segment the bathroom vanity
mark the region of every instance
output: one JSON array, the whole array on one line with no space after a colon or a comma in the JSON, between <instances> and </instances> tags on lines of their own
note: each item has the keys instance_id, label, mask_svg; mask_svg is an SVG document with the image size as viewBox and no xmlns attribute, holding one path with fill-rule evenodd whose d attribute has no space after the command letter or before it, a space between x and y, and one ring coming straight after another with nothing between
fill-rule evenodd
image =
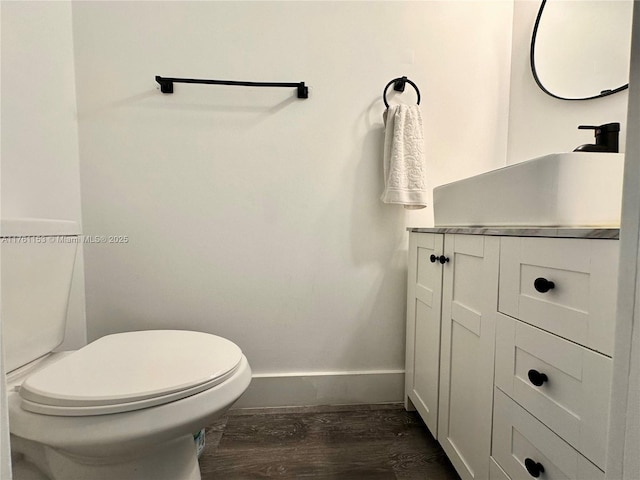
<instances>
[{"instance_id":1,"label":"bathroom vanity","mask_svg":"<svg viewBox=\"0 0 640 480\"><path fill-rule=\"evenodd\" d=\"M406 409L415 409L442 446L462 479L517 479L535 477L583 479L603 479L609 408L617 285L619 230L615 228L508 228L439 227L410 229L408 283L405 402Z\"/></svg>"}]
</instances>

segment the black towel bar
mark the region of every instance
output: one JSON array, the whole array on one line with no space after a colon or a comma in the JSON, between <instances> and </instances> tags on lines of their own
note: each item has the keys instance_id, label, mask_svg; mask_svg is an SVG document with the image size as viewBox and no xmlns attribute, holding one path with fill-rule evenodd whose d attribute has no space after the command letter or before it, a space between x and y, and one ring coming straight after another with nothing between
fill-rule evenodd
<instances>
[{"instance_id":1,"label":"black towel bar","mask_svg":"<svg viewBox=\"0 0 640 480\"><path fill-rule=\"evenodd\" d=\"M417 94L417 103L419 106L421 97L420 92L416 84L405 76L399 77L392 80L385 86L383 93L383 97L384 103L387 109L390 107L387 101L386 94L389 87L393 84L395 91L404 92L406 84L407 83L413 86Z\"/></svg>"},{"instance_id":2,"label":"black towel bar","mask_svg":"<svg viewBox=\"0 0 640 480\"><path fill-rule=\"evenodd\" d=\"M161 93L173 93L173 83L180 83L204 84L223 85L241 86L262 87L286 87L297 88L297 97L305 99L308 98L308 88L304 82L287 83L279 82L259 82L239 81L217 80L175 78L156 76L155 79L160 85Z\"/></svg>"}]
</instances>

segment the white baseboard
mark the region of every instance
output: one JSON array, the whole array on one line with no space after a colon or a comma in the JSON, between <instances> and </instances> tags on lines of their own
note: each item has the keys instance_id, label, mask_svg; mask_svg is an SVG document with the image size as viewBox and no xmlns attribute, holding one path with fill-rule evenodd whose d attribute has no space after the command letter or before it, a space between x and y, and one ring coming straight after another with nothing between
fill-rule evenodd
<instances>
[{"instance_id":1,"label":"white baseboard","mask_svg":"<svg viewBox=\"0 0 640 480\"><path fill-rule=\"evenodd\" d=\"M304 372L269 374L254 374L250 385L241 398L234 404L233 408L283 407L290 406L329 405L402 402L404 391L404 370L386 370L384 371L313 372Z\"/></svg>"}]
</instances>

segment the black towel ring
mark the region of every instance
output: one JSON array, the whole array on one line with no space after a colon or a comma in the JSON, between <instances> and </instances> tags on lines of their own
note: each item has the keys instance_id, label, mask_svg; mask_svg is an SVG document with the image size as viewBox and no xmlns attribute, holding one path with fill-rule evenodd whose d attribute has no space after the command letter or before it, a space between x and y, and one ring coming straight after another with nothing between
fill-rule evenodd
<instances>
[{"instance_id":1,"label":"black towel ring","mask_svg":"<svg viewBox=\"0 0 640 480\"><path fill-rule=\"evenodd\" d=\"M414 82L410 80L405 76L399 77L392 80L387 84L383 92L383 100L386 107L388 110L389 106L386 97L386 93L389 87L393 84L395 91L404 92L405 87L408 82L415 90L417 94L417 105L421 104L420 103L420 92L418 88Z\"/></svg>"}]
</instances>

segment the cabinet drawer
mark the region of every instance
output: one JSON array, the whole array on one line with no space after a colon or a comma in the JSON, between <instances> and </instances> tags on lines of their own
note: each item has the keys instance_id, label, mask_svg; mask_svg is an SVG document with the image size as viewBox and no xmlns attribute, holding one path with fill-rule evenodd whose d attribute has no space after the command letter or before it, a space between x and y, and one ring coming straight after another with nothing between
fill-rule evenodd
<instances>
[{"instance_id":1,"label":"cabinet drawer","mask_svg":"<svg viewBox=\"0 0 640 480\"><path fill-rule=\"evenodd\" d=\"M618 256L619 243L615 240L502 237L501 243L499 311L610 356L612 356L617 286ZM553 282L553 288L545 292L538 291L535 285L537 278Z\"/></svg>"},{"instance_id":2,"label":"cabinet drawer","mask_svg":"<svg viewBox=\"0 0 640 480\"><path fill-rule=\"evenodd\" d=\"M493 448L492 455L509 477L515 479L522 479L534 476L527 470L526 465L532 463L532 468L543 468L544 472L540 477L549 480L559 479L592 480L604 480L604 473L520 406L502 392L496 387L494 401Z\"/></svg>"},{"instance_id":3,"label":"cabinet drawer","mask_svg":"<svg viewBox=\"0 0 640 480\"><path fill-rule=\"evenodd\" d=\"M496 344L496 363L495 384L502 390L600 468L604 468L612 369L612 362L610 358L503 315L498 316Z\"/></svg>"},{"instance_id":4,"label":"cabinet drawer","mask_svg":"<svg viewBox=\"0 0 640 480\"><path fill-rule=\"evenodd\" d=\"M497 463L493 457L491 457L490 460L489 476L489 480L511 480L501 467Z\"/></svg>"}]
</instances>

